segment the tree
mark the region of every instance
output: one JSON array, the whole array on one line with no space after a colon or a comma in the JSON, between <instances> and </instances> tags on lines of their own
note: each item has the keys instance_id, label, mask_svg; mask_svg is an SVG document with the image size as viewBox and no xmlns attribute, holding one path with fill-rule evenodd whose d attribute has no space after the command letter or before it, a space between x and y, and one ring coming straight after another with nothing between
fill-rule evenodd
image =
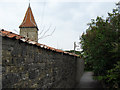
<instances>
[{"instance_id":1,"label":"tree","mask_svg":"<svg viewBox=\"0 0 120 90\"><path fill-rule=\"evenodd\" d=\"M84 53L85 60L87 64L85 65L89 65L88 68L92 68L92 71L93 69L95 75L99 76L101 80L105 81L106 84L108 84L110 78L108 77L107 76L111 73L107 73L111 71L109 70L115 71L112 69L116 69L116 67L120 69L119 67L117 67L120 60L120 50L118 50L120 45L120 14L118 13L118 9L113 9L113 11L112 13L108 13L108 18L104 19L101 17L97 17L96 20L92 19L91 21L92 22L88 24L89 26L89 27L86 31L86 33L83 33L80 39L82 41L80 42ZM116 75L116 79L118 79L117 75ZM114 86L114 83L111 84ZM119 84L117 85L120 85L120 83L118 82ZM113 76L111 75L110 75L111 77ZM117 74L119 73L115 73Z\"/></svg>"}]
</instances>

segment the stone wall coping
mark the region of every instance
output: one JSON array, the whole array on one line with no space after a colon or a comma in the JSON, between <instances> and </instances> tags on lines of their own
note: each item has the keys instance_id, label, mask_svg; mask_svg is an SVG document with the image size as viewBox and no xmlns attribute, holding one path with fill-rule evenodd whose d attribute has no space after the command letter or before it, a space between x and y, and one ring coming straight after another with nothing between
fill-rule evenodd
<instances>
[{"instance_id":1,"label":"stone wall coping","mask_svg":"<svg viewBox=\"0 0 120 90\"><path fill-rule=\"evenodd\" d=\"M48 45L41 44L31 40L28 38L23 37L17 34L13 33L9 31L7 31L3 29L1 29L0 32L0 36L9 38L19 40L25 43L26 43L38 46L38 47L42 48L53 51L60 53L62 53L68 55L77 57L82 58L80 56L75 54L63 51L59 49L56 49L52 47L46 46Z\"/></svg>"}]
</instances>

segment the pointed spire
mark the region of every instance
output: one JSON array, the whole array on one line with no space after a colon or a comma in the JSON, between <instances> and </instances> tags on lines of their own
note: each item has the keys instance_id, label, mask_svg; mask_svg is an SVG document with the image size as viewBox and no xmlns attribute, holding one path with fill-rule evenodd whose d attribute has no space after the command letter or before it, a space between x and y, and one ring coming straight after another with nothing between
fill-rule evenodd
<instances>
[{"instance_id":1,"label":"pointed spire","mask_svg":"<svg viewBox=\"0 0 120 90\"><path fill-rule=\"evenodd\" d=\"M18 27L21 28L26 28L24 27L30 28L28 27L32 28L31 27L33 28L34 27L38 29L37 25L34 18L30 5L30 1L29 4L29 5L24 18L22 24Z\"/></svg>"},{"instance_id":2,"label":"pointed spire","mask_svg":"<svg viewBox=\"0 0 120 90\"><path fill-rule=\"evenodd\" d=\"M30 6L30 0L29 1L29 8Z\"/></svg>"}]
</instances>

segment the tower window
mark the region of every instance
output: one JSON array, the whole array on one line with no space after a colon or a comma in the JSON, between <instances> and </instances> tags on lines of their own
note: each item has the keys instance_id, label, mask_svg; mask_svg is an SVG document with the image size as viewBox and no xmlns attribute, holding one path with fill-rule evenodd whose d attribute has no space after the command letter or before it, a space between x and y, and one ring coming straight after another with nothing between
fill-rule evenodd
<instances>
[{"instance_id":1,"label":"tower window","mask_svg":"<svg viewBox=\"0 0 120 90\"><path fill-rule=\"evenodd\" d=\"M27 36L28 38L28 34L27 32Z\"/></svg>"}]
</instances>

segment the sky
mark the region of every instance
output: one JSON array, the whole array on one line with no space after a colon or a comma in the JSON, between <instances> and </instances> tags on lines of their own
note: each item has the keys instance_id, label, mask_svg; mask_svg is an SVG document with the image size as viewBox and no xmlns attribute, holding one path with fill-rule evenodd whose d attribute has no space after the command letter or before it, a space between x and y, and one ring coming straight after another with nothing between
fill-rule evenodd
<instances>
[{"instance_id":1,"label":"sky","mask_svg":"<svg viewBox=\"0 0 120 90\"><path fill-rule=\"evenodd\" d=\"M44 32L49 29L49 30L46 34L46 35L50 35L53 31L55 29L54 33L50 36L45 38L39 39L38 43L45 44L45 45L53 47L57 49L68 50L72 50L74 47L74 42L79 43L79 37L83 34L81 33L85 32L88 27L88 25L87 24L91 22L91 19L96 19L97 16L103 16L103 18L106 18L108 12L112 12L112 9L116 8L115 2L116 4L119 0L30 0L30 3L35 20L39 29L39 38L43 35L44 35ZM5 29L5 30L13 32L19 34L20 28L19 30L19 26L22 22L29 4L29 0L0 0L0 29ZM75 49L77 50L81 50L79 47ZM40 34L42 30L44 30L42 33L42 34ZM50 30L49 28L50 26Z\"/></svg>"}]
</instances>

